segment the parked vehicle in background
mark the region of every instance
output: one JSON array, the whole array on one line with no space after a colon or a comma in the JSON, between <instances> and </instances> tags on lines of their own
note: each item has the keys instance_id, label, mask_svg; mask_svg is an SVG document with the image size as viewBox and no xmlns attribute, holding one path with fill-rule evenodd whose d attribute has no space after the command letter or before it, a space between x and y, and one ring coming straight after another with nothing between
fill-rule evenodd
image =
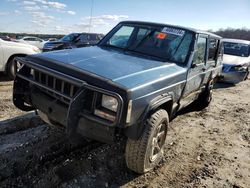
<instances>
[{"instance_id":1,"label":"parked vehicle in background","mask_svg":"<svg viewBox=\"0 0 250 188\"><path fill-rule=\"evenodd\" d=\"M45 42L44 40L37 37L27 36L24 37L18 40L19 42L32 45L38 47L36 48L42 49L45 43Z\"/></svg>"},{"instance_id":2,"label":"parked vehicle in background","mask_svg":"<svg viewBox=\"0 0 250 188\"><path fill-rule=\"evenodd\" d=\"M125 154L127 166L132 170L138 173L144 173L155 167L162 158L169 122L179 110L195 101L202 108L208 106L212 98L212 91L214 82L221 72L222 66L222 53L219 36L210 33L188 28L163 24L140 22L126 21L120 23L95 46L83 48L38 54L18 59L24 65L17 74L14 84L13 102L19 109L27 111L37 109L41 118L50 124L59 125L65 128L71 137L75 138L79 134L84 137L105 142L116 141L117 137L122 136L128 137Z\"/></svg>"},{"instance_id":3,"label":"parked vehicle in background","mask_svg":"<svg viewBox=\"0 0 250 188\"><path fill-rule=\"evenodd\" d=\"M0 35L0 39L4 40L5 41L12 41L10 37L6 36Z\"/></svg>"},{"instance_id":4,"label":"parked vehicle in background","mask_svg":"<svg viewBox=\"0 0 250 188\"><path fill-rule=\"evenodd\" d=\"M16 57L23 57L27 55L34 54L40 52L40 51L37 47L25 44L7 41L0 39L0 72L4 72L4 73L8 74L9 77L13 79L15 75L18 64L15 63L17 63L15 60Z\"/></svg>"},{"instance_id":5,"label":"parked vehicle in background","mask_svg":"<svg viewBox=\"0 0 250 188\"><path fill-rule=\"evenodd\" d=\"M225 82L236 84L248 78L250 66L250 41L245 40L233 39L223 39L224 52L223 61L223 67L222 80Z\"/></svg>"},{"instance_id":6,"label":"parked vehicle in background","mask_svg":"<svg viewBox=\"0 0 250 188\"><path fill-rule=\"evenodd\" d=\"M58 41L58 39L56 38L49 38L44 41L47 42Z\"/></svg>"},{"instance_id":7,"label":"parked vehicle in background","mask_svg":"<svg viewBox=\"0 0 250 188\"><path fill-rule=\"evenodd\" d=\"M103 36L102 34L88 33L72 33L70 34L65 36L59 40L54 42L49 42L45 43L43 48L43 52L57 50L68 49L84 47L94 45L98 43L101 39Z\"/></svg>"},{"instance_id":8,"label":"parked vehicle in background","mask_svg":"<svg viewBox=\"0 0 250 188\"><path fill-rule=\"evenodd\" d=\"M57 41L47 42L44 44L42 51L44 52L58 50L66 49L70 49L72 48L71 45L80 35L80 33L72 33L68 35L66 35Z\"/></svg>"},{"instance_id":9,"label":"parked vehicle in background","mask_svg":"<svg viewBox=\"0 0 250 188\"><path fill-rule=\"evenodd\" d=\"M17 42L17 40L5 35L4 37L4 35L0 35L0 39L4 40L5 41L10 41Z\"/></svg>"}]
</instances>

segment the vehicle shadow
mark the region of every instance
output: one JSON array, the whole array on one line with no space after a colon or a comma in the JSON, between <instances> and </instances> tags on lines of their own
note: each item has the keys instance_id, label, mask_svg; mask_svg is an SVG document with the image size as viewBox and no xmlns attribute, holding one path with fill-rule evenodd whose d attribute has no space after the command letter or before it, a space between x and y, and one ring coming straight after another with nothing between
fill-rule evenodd
<instances>
[{"instance_id":1,"label":"vehicle shadow","mask_svg":"<svg viewBox=\"0 0 250 188\"><path fill-rule=\"evenodd\" d=\"M12 81L8 76L2 73L0 73L0 82Z\"/></svg>"},{"instance_id":2,"label":"vehicle shadow","mask_svg":"<svg viewBox=\"0 0 250 188\"><path fill-rule=\"evenodd\" d=\"M193 112L197 112L203 110L203 108L201 106L200 107L196 101L192 103L186 107L180 110L174 118L179 115L183 115L187 113ZM217 89L223 89L233 87L236 85L234 84L221 82L217 82L214 86L215 91Z\"/></svg>"},{"instance_id":3,"label":"vehicle shadow","mask_svg":"<svg viewBox=\"0 0 250 188\"><path fill-rule=\"evenodd\" d=\"M214 85L214 89L221 89L226 88L235 87L235 84L222 82L218 82Z\"/></svg>"},{"instance_id":4,"label":"vehicle shadow","mask_svg":"<svg viewBox=\"0 0 250 188\"><path fill-rule=\"evenodd\" d=\"M202 110L203 109L205 108L200 107L197 103L196 101L190 104L186 107L185 107L178 112L177 113L173 119L180 115L182 115L192 112L197 112Z\"/></svg>"}]
</instances>

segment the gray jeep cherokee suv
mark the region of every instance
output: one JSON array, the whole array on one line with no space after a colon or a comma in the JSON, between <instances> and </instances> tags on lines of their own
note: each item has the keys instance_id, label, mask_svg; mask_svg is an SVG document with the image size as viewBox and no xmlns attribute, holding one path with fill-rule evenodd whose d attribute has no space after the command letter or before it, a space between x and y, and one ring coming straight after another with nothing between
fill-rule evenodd
<instances>
[{"instance_id":1,"label":"gray jeep cherokee suv","mask_svg":"<svg viewBox=\"0 0 250 188\"><path fill-rule=\"evenodd\" d=\"M112 30L95 46L77 49L65 50L28 56L17 60L23 65L17 74L14 83L13 99L15 106L24 111L37 110L41 117L50 124L64 127L71 137L79 134L84 137L104 142L114 141L120 136L127 136L127 141L125 155L128 168L138 173L144 173L155 167L162 158L169 122L176 112L194 101L204 108L211 102L213 84L216 78L220 75L222 55L220 49L220 37L207 32L177 26L144 22L126 21L120 23Z\"/></svg>"}]
</instances>

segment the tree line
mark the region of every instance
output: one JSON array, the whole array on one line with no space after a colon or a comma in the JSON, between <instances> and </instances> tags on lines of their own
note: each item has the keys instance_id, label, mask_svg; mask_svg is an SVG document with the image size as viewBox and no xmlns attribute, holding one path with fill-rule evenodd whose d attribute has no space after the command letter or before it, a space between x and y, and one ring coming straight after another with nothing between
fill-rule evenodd
<instances>
[{"instance_id":1,"label":"tree line","mask_svg":"<svg viewBox=\"0 0 250 188\"><path fill-rule=\"evenodd\" d=\"M2 33L0 31L0 36L7 36L15 39L19 39L25 36L30 36L37 37L42 39L55 38L59 39L63 37L65 35L59 34L35 34L19 33L6 33L8 32Z\"/></svg>"},{"instance_id":2,"label":"tree line","mask_svg":"<svg viewBox=\"0 0 250 188\"><path fill-rule=\"evenodd\" d=\"M221 29L215 32L212 32L224 38L229 38L238 39L249 40L250 42L250 29L245 29L247 28L238 29L229 28L225 29Z\"/></svg>"}]
</instances>

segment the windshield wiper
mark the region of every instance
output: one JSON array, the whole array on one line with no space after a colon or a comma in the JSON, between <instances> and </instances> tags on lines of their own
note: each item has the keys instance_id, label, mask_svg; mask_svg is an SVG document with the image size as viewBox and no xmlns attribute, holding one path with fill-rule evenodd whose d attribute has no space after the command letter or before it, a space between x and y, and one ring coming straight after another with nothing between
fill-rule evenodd
<instances>
[{"instance_id":1,"label":"windshield wiper","mask_svg":"<svg viewBox=\"0 0 250 188\"><path fill-rule=\"evenodd\" d=\"M146 57L150 59L156 59L164 62L167 61L165 58L161 57L151 54L146 53L139 51L135 50L137 51L130 49L125 50L128 52L132 52L132 53L141 55L142 56Z\"/></svg>"},{"instance_id":2,"label":"windshield wiper","mask_svg":"<svg viewBox=\"0 0 250 188\"><path fill-rule=\"evenodd\" d=\"M99 46L107 47L114 48L122 50L124 50L124 48L117 46L108 44L104 44Z\"/></svg>"}]
</instances>

